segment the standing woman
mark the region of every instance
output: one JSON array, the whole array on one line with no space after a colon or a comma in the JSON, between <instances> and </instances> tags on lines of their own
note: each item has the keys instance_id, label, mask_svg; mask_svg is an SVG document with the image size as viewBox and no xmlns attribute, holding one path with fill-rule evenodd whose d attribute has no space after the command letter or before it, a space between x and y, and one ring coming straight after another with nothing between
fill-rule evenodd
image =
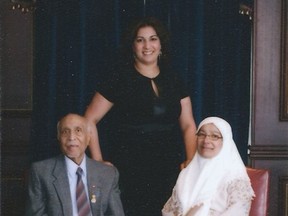
<instances>
[{"instance_id":1,"label":"standing woman","mask_svg":"<svg viewBox=\"0 0 288 216\"><path fill-rule=\"evenodd\" d=\"M113 71L113 75L100 86L87 109L85 115L95 126L112 107L114 111L113 119L116 123L114 128L111 132L110 155L109 160L119 169L121 196L125 211L127 216L154 216L161 215L161 208L169 196L179 172L179 166L184 167L191 161L196 150L196 127L192 112L191 101L182 81L169 66L168 55L168 33L159 21L152 17L143 19L130 28L123 47L126 52L122 53L119 57L120 60ZM97 130L94 126L94 138L90 144L91 156L96 160L103 160L99 144ZM186 158L183 163L182 149L177 132L180 127L185 145Z\"/></svg>"}]
</instances>

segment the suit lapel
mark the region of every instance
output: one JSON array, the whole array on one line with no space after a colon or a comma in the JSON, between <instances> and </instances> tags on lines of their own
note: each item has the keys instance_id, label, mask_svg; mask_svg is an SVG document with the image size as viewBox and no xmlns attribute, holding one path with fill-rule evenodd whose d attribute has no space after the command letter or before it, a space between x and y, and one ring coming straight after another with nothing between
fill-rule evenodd
<instances>
[{"instance_id":1,"label":"suit lapel","mask_svg":"<svg viewBox=\"0 0 288 216\"><path fill-rule=\"evenodd\" d=\"M54 185L55 188L61 203L63 212L63 215L70 216L72 215L72 204L70 192L68 176L67 175L67 170L66 168L64 156L62 155L57 158L54 169L53 174L55 178Z\"/></svg>"},{"instance_id":2,"label":"suit lapel","mask_svg":"<svg viewBox=\"0 0 288 216\"><path fill-rule=\"evenodd\" d=\"M86 157L86 163L87 175L87 179L89 198L90 204L92 211L93 215L101 215L102 210L101 209L101 187L97 172L97 170L94 165L93 167L93 162L91 158Z\"/></svg>"}]
</instances>

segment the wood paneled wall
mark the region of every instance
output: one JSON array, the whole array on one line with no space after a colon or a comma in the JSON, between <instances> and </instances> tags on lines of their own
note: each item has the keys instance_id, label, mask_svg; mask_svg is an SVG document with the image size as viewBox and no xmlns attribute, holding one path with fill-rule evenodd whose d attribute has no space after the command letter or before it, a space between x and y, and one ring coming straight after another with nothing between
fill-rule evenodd
<instances>
[{"instance_id":1,"label":"wood paneled wall","mask_svg":"<svg viewBox=\"0 0 288 216\"><path fill-rule=\"evenodd\" d=\"M0 41L1 97L1 210L0 215L15 216L20 216L24 215L24 211L26 199L25 173L29 166L29 155L32 105L32 89L33 59L33 13L23 13L19 10L12 10L12 5L10 0L0 0Z\"/></svg>"},{"instance_id":2,"label":"wood paneled wall","mask_svg":"<svg viewBox=\"0 0 288 216\"><path fill-rule=\"evenodd\" d=\"M254 27L253 34L253 91L252 114L252 140L251 145L250 160L253 167L269 169L271 173L269 212L271 216L277 215L282 216L287 215L287 209L284 215L287 202L287 191L288 165L288 121L280 121L279 115L280 107L280 87L281 57L281 35L282 25L281 18L283 10L284 0L254 0L254 14L253 23Z\"/></svg>"}]
</instances>

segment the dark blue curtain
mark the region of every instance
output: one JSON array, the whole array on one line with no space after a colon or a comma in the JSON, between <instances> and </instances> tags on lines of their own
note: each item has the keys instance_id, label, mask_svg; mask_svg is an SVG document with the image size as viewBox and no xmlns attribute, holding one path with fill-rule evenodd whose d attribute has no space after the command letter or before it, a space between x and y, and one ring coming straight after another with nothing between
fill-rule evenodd
<instances>
[{"instance_id":1,"label":"dark blue curtain","mask_svg":"<svg viewBox=\"0 0 288 216\"><path fill-rule=\"evenodd\" d=\"M204 118L208 116L220 116L227 120L232 126L235 140L244 162L248 161L247 156L249 124L250 84L250 49L251 21L246 17L239 14L239 0L139 0L128 0L124 1L116 0L107 1L89 0L69 0L65 1L53 0L38 0L35 15L35 54L32 128L31 161L39 160L59 154L58 144L56 138L56 124L60 117L70 112L83 114L93 95L98 84L105 75L106 69L113 59L120 42L122 32L130 21L140 16L154 16L161 20L171 32L172 62L176 70L186 80L193 104L194 116L197 124ZM105 145L105 118L100 126L101 145Z\"/></svg>"}]
</instances>

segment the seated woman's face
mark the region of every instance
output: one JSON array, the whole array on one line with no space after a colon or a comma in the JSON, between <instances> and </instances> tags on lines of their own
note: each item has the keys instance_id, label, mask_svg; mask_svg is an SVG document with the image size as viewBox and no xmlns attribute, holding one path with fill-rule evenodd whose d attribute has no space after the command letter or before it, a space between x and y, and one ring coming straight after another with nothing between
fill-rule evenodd
<instances>
[{"instance_id":1,"label":"seated woman's face","mask_svg":"<svg viewBox=\"0 0 288 216\"><path fill-rule=\"evenodd\" d=\"M221 134L217 127L214 124L210 123L210 124L203 125L200 129L197 134L197 150L200 155L205 158L212 158L216 156L220 151L222 147L223 143L223 139Z\"/></svg>"}]
</instances>

